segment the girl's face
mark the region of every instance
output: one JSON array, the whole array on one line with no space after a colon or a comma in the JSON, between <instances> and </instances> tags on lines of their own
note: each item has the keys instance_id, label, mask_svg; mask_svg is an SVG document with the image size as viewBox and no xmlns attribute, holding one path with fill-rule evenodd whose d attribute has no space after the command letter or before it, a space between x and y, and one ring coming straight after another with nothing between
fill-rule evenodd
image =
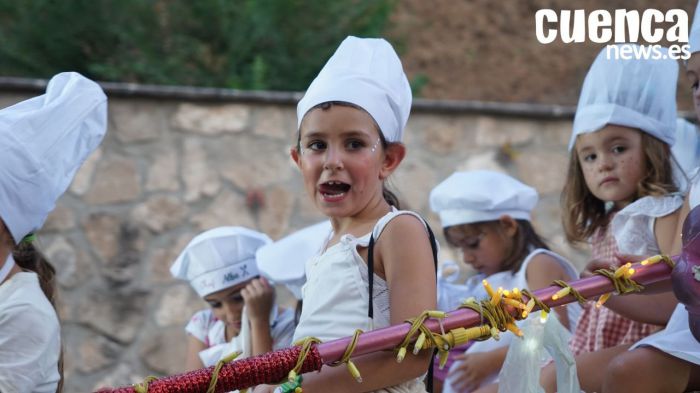
<instances>
[{"instance_id":1,"label":"girl's face","mask_svg":"<svg viewBox=\"0 0 700 393\"><path fill-rule=\"evenodd\" d=\"M632 128L609 124L598 131L579 135L576 142L575 149L586 184L593 195L600 200L613 202L617 209L622 208L634 200L639 183L645 175L645 158L643 150L641 132Z\"/></svg>"},{"instance_id":2,"label":"girl's face","mask_svg":"<svg viewBox=\"0 0 700 393\"><path fill-rule=\"evenodd\" d=\"M394 151L399 144L391 144L387 149L383 149L378 129L370 115L364 111L353 107L333 104L327 109L317 108L308 112L301 123L300 134L300 150L293 148L290 153L301 171L306 189L315 204L322 213L330 217L344 217L356 215L365 207L383 201L382 192L383 181L395 168L403 157L401 153L399 158Z\"/></svg>"},{"instance_id":3,"label":"girl's face","mask_svg":"<svg viewBox=\"0 0 700 393\"><path fill-rule=\"evenodd\" d=\"M446 235L449 243L458 247L462 253L463 261L479 272L488 276L502 271L504 262L512 247L512 237L509 230L504 231L500 229L501 222L495 225L482 225L466 224L454 226L446 228Z\"/></svg>"},{"instance_id":4,"label":"girl's face","mask_svg":"<svg viewBox=\"0 0 700 393\"><path fill-rule=\"evenodd\" d=\"M700 52L695 52L688 61L686 65L686 76L690 84L696 118L700 121L700 90L699 86L700 78Z\"/></svg>"},{"instance_id":5,"label":"girl's face","mask_svg":"<svg viewBox=\"0 0 700 393\"><path fill-rule=\"evenodd\" d=\"M211 307L215 317L225 323L226 327L226 338L229 339L236 336L240 333L241 327L242 314L244 303L243 297L240 292L250 282L246 281L233 287L221 290L205 296L204 299Z\"/></svg>"}]
</instances>

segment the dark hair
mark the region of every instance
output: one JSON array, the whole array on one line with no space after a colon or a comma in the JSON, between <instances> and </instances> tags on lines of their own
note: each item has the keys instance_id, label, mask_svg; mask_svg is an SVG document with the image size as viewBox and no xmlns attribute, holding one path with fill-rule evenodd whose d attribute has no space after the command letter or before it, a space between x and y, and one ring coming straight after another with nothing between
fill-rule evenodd
<instances>
[{"instance_id":1,"label":"dark hair","mask_svg":"<svg viewBox=\"0 0 700 393\"><path fill-rule=\"evenodd\" d=\"M31 241L22 241L11 250L13 258L18 266L25 270L29 270L37 274L42 291L53 307L56 309L56 270L48 261L43 254L35 247ZM62 392L63 384L63 349L61 348L58 364L58 369L60 376L56 393Z\"/></svg>"},{"instance_id":2,"label":"dark hair","mask_svg":"<svg viewBox=\"0 0 700 393\"><path fill-rule=\"evenodd\" d=\"M350 107L361 110L369 115L369 113L363 108L357 105L348 102L340 101L328 101L316 105L309 109L304 116L315 109L329 110L334 105ZM395 193L388 189L385 183L382 187L382 193L386 202L398 209L401 209L399 200ZM370 116L377 131L381 142L382 148L386 150L389 145L384 136L384 135L379 126L371 115ZM301 137L301 128L297 132L297 138L296 149L298 153L301 153L300 139Z\"/></svg>"},{"instance_id":3,"label":"dark hair","mask_svg":"<svg viewBox=\"0 0 700 393\"><path fill-rule=\"evenodd\" d=\"M570 153L566 182L561 195L561 204L563 212L562 221L567 240L571 243L584 242L599 228L608 224L608 211L606 211L605 202L595 197L586 184L576 151ZM645 196L659 196L678 191L673 179L670 145L640 130L641 136L641 145L645 160L645 175L639 182L634 200Z\"/></svg>"},{"instance_id":4,"label":"dark hair","mask_svg":"<svg viewBox=\"0 0 700 393\"><path fill-rule=\"evenodd\" d=\"M503 271L510 270L514 273L518 272L521 267L523 262L533 248L540 248L550 250L546 243L537 233L529 220L521 219L516 219L517 228L512 245L501 266ZM474 225L477 229L488 228L498 233L502 236L501 221L497 220L472 223L468 225ZM450 246L459 247L459 245L453 243L447 233L447 228L443 228L443 235Z\"/></svg>"}]
</instances>

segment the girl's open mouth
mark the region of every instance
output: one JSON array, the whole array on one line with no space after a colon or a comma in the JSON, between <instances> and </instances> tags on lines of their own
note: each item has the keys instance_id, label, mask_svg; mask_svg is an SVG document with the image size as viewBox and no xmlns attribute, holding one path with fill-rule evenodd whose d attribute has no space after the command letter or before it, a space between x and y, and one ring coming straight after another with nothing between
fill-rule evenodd
<instances>
[{"instance_id":1,"label":"girl's open mouth","mask_svg":"<svg viewBox=\"0 0 700 393\"><path fill-rule=\"evenodd\" d=\"M349 190L351 185L338 181L329 181L319 185L318 190L326 201L334 201L342 199Z\"/></svg>"}]
</instances>

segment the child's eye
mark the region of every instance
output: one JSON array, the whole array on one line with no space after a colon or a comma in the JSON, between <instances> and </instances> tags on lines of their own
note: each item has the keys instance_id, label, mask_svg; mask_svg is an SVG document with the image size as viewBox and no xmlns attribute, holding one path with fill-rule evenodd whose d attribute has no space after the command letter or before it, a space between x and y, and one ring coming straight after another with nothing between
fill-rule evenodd
<instances>
[{"instance_id":1,"label":"child's eye","mask_svg":"<svg viewBox=\"0 0 700 393\"><path fill-rule=\"evenodd\" d=\"M326 144L324 142L320 141L313 141L307 144L307 148L311 150L316 151L322 150L326 148Z\"/></svg>"},{"instance_id":2,"label":"child's eye","mask_svg":"<svg viewBox=\"0 0 700 393\"><path fill-rule=\"evenodd\" d=\"M699 82L697 81L695 81L692 85L691 87L692 91L696 91L698 88Z\"/></svg>"},{"instance_id":3,"label":"child's eye","mask_svg":"<svg viewBox=\"0 0 700 393\"><path fill-rule=\"evenodd\" d=\"M594 161L597 157L596 154L587 154L583 156L583 161L586 162L590 162Z\"/></svg>"},{"instance_id":4,"label":"child's eye","mask_svg":"<svg viewBox=\"0 0 700 393\"><path fill-rule=\"evenodd\" d=\"M215 308L219 308L223 305L222 304L221 302L213 301L208 301L210 307Z\"/></svg>"},{"instance_id":5,"label":"child's eye","mask_svg":"<svg viewBox=\"0 0 700 393\"><path fill-rule=\"evenodd\" d=\"M236 293L229 296L228 300L232 302L239 303L243 303L244 301L244 299L240 293Z\"/></svg>"},{"instance_id":6,"label":"child's eye","mask_svg":"<svg viewBox=\"0 0 700 393\"><path fill-rule=\"evenodd\" d=\"M614 153L618 153L617 154L624 152L627 148L624 146L623 146L617 145L619 146L615 146L610 150Z\"/></svg>"},{"instance_id":7,"label":"child's eye","mask_svg":"<svg viewBox=\"0 0 700 393\"><path fill-rule=\"evenodd\" d=\"M352 140L347 143L347 148L351 150L354 150L359 149L365 146L366 145L362 142L358 140Z\"/></svg>"}]
</instances>

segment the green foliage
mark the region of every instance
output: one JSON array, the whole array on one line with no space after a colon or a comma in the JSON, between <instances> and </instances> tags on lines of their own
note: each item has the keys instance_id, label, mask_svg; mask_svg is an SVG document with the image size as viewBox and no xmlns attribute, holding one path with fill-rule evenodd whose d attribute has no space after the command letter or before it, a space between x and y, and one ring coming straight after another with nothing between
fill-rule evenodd
<instances>
[{"instance_id":1,"label":"green foliage","mask_svg":"<svg viewBox=\"0 0 700 393\"><path fill-rule=\"evenodd\" d=\"M243 89L304 90L341 40L348 35L381 36L387 24L393 0L304 1L300 0L122 0L0 0L0 75L48 77L60 71L74 70L99 80L160 84L224 87Z\"/></svg>"}]
</instances>

